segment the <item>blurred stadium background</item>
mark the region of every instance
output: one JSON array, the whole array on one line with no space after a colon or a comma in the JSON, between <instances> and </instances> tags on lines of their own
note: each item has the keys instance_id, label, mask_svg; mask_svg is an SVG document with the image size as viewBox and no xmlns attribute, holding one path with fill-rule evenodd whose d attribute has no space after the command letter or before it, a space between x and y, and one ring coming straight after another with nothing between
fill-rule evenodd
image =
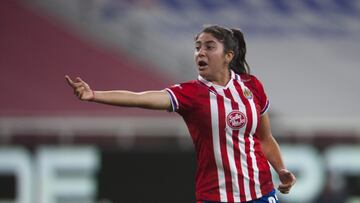
<instances>
[{"instance_id":1,"label":"blurred stadium background","mask_svg":"<svg viewBox=\"0 0 360 203\"><path fill-rule=\"evenodd\" d=\"M65 82L64 75L80 76L96 90L125 89L136 91L164 88L172 84L195 78L196 72L193 63L193 37L201 28L202 24L218 24L240 28L245 32L248 49L248 59L253 73L262 80L270 98L273 134L280 143L287 166L297 174L298 181L290 195L280 197L284 203L360 203L360 88L358 82L360 74L360 0L301 0L297 1L275 0L200 0L196 1L186 0L0 0L0 203L66 203L177 202L181 203L194 202L195 154L185 125L179 116L165 112L121 108L81 102L75 98Z\"/></svg>"}]
</instances>

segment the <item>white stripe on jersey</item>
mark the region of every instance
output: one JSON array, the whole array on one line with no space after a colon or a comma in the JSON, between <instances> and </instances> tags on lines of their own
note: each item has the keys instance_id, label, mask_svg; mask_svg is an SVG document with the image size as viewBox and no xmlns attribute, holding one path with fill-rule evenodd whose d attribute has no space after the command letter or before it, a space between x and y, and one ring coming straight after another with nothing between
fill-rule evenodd
<instances>
[{"instance_id":1,"label":"white stripe on jersey","mask_svg":"<svg viewBox=\"0 0 360 203\"><path fill-rule=\"evenodd\" d=\"M170 93L170 98L172 106L174 112L178 110L179 106L179 102L178 102L177 98L174 93L170 88L166 88L165 90L169 93Z\"/></svg>"},{"instance_id":2,"label":"white stripe on jersey","mask_svg":"<svg viewBox=\"0 0 360 203\"><path fill-rule=\"evenodd\" d=\"M268 110L270 106L270 104L269 100L267 100L264 108L261 110L260 115L261 116L265 114Z\"/></svg>"},{"instance_id":3,"label":"white stripe on jersey","mask_svg":"<svg viewBox=\"0 0 360 203\"><path fill-rule=\"evenodd\" d=\"M251 152L250 150L250 155L252 158L252 162L254 174L254 178L255 186L256 197L258 197L262 196L260 185L259 176L259 170L257 166L257 162L255 154L254 141L254 139L253 134L254 136L256 129L257 124L258 126L258 118L254 101L255 100L251 99L249 101L251 107L253 118L253 125L250 134L250 146Z\"/></svg>"},{"instance_id":4,"label":"white stripe on jersey","mask_svg":"<svg viewBox=\"0 0 360 203\"><path fill-rule=\"evenodd\" d=\"M245 150L245 141L244 137L246 126L242 127L244 128L239 129L239 137L238 135L239 140L240 158L241 163L240 164L242 171L243 177L244 191L246 199L246 200L251 199L249 176L247 165L247 158ZM247 118L245 106L242 101L239 95L239 94L235 88L232 83L231 88L229 88L229 89L234 99L238 104L239 110L244 113Z\"/></svg>"},{"instance_id":5,"label":"white stripe on jersey","mask_svg":"<svg viewBox=\"0 0 360 203\"><path fill-rule=\"evenodd\" d=\"M253 136L255 133L258 122L258 118L254 101L252 96L252 98L250 99L248 99L251 109L253 121L253 124L250 133L249 137L250 145L250 156L252 160L252 166L254 173L254 178L256 198L262 196L261 191L259 177L259 170L257 166L256 155L255 157L254 138ZM240 81L237 81L240 85L243 90L246 88L244 83ZM246 201L251 200L251 196L248 200Z\"/></svg>"},{"instance_id":6,"label":"white stripe on jersey","mask_svg":"<svg viewBox=\"0 0 360 203\"><path fill-rule=\"evenodd\" d=\"M217 167L219 185L220 199L221 202L225 202L227 201L227 197L226 184L224 170L222 162L222 158L220 144L219 122L218 115L218 107L217 96L213 92L209 92L210 96L210 106L211 114L212 134L214 150L214 154Z\"/></svg>"},{"instance_id":7,"label":"white stripe on jersey","mask_svg":"<svg viewBox=\"0 0 360 203\"><path fill-rule=\"evenodd\" d=\"M238 180L238 173L237 168L235 162L234 151L232 135L233 131L231 128L226 127L226 142L227 142L226 146L229 163L231 175L232 182L233 196L235 202L240 202L240 194ZM231 100L224 95L226 94L222 91L217 92L224 97L225 115L229 115L233 109L232 108L231 104Z\"/></svg>"}]
</instances>

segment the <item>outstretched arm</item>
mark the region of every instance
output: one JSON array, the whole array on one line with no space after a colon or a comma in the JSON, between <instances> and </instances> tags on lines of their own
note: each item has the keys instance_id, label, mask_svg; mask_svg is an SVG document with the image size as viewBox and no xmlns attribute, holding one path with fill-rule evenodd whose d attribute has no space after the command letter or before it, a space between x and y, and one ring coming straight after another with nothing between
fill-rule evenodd
<instances>
[{"instance_id":1,"label":"outstretched arm","mask_svg":"<svg viewBox=\"0 0 360 203\"><path fill-rule=\"evenodd\" d=\"M130 107L137 107L150 109L167 110L171 108L171 104L170 99L168 94L165 90L155 91L147 91L138 93L129 91L122 90L102 91L93 91L88 84L78 77L73 81L67 74L65 77L68 83L73 89L75 94L80 100L87 101L91 101L105 104L121 106Z\"/></svg>"},{"instance_id":2,"label":"outstretched arm","mask_svg":"<svg viewBox=\"0 0 360 203\"><path fill-rule=\"evenodd\" d=\"M262 146L262 149L266 157L272 166L278 174L281 183L278 188L280 192L285 194L289 193L291 187L295 184L296 180L295 176L288 170L286 168L283 161L278 143L277 142L272 135L271 130L269 117L267 113L261 116L261 118L260 125L258 130L259 130L260 141Z\"/></svg>"}]
</instances>

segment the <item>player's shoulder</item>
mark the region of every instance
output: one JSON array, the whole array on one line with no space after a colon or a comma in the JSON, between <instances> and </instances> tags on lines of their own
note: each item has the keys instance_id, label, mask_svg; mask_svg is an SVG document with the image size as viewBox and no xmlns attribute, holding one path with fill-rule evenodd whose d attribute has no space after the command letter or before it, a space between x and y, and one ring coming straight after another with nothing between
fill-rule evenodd
<instances>
[{"instance_id":1,"label":"player's shoulder","mask_svg":"<svg viewBox=\"0 0 360 203\"><path fill-rule=\"evenodd\" d=\"M177 87L181 89L196 89L201 88L201 83L200 85L199 81L195 80L189 80L191 81L187 81L176 84L171 87Z\"/></svg>"},{"instance_id":2,"label":"player's shoulder","mask_svg":"<svg viewBox=\"0 0 360 203\"><path fill-rule=\"evenodd\" d=\"M188 86L197 86L198 85L198 81L196 80L190 80L188 81L187 81L180 83L181 85Z\"/></svg>"},{"instance_id":3,"label":"player's shoulder","mask_svg":"<svg viewBox=\"0 0 360 203\"><path fill-rule=\"evenodd\" d=\"M261 85L262 87L262 84L260 80L255 75L251 74L241 73L243 74L240 74L241 81L248 84L252 85L257 86Z\"/></svg>"}]
</instances>

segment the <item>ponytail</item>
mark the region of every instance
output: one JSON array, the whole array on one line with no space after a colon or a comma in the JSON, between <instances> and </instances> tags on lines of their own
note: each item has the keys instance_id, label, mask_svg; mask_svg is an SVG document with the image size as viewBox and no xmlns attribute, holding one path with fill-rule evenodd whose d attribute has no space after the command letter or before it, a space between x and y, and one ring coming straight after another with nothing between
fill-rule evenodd
<instances>
[{"instance_id":1,"label":"ponytail","mask_svg":"<svg viewBox=\"0 0 360 203\"><path fill-rule=\"evenodd\" d=\"M230 64L230 68L236 73L239 74L243 73L250 74L250 68L245 58L246 54L246 44L245 42L243 33L238 29L233 29L235 28L231 29L233 36L235 40L234 40L236 44L234 52L235 52L234 58L233 59Z\"/></svg>"}]
</instances>

